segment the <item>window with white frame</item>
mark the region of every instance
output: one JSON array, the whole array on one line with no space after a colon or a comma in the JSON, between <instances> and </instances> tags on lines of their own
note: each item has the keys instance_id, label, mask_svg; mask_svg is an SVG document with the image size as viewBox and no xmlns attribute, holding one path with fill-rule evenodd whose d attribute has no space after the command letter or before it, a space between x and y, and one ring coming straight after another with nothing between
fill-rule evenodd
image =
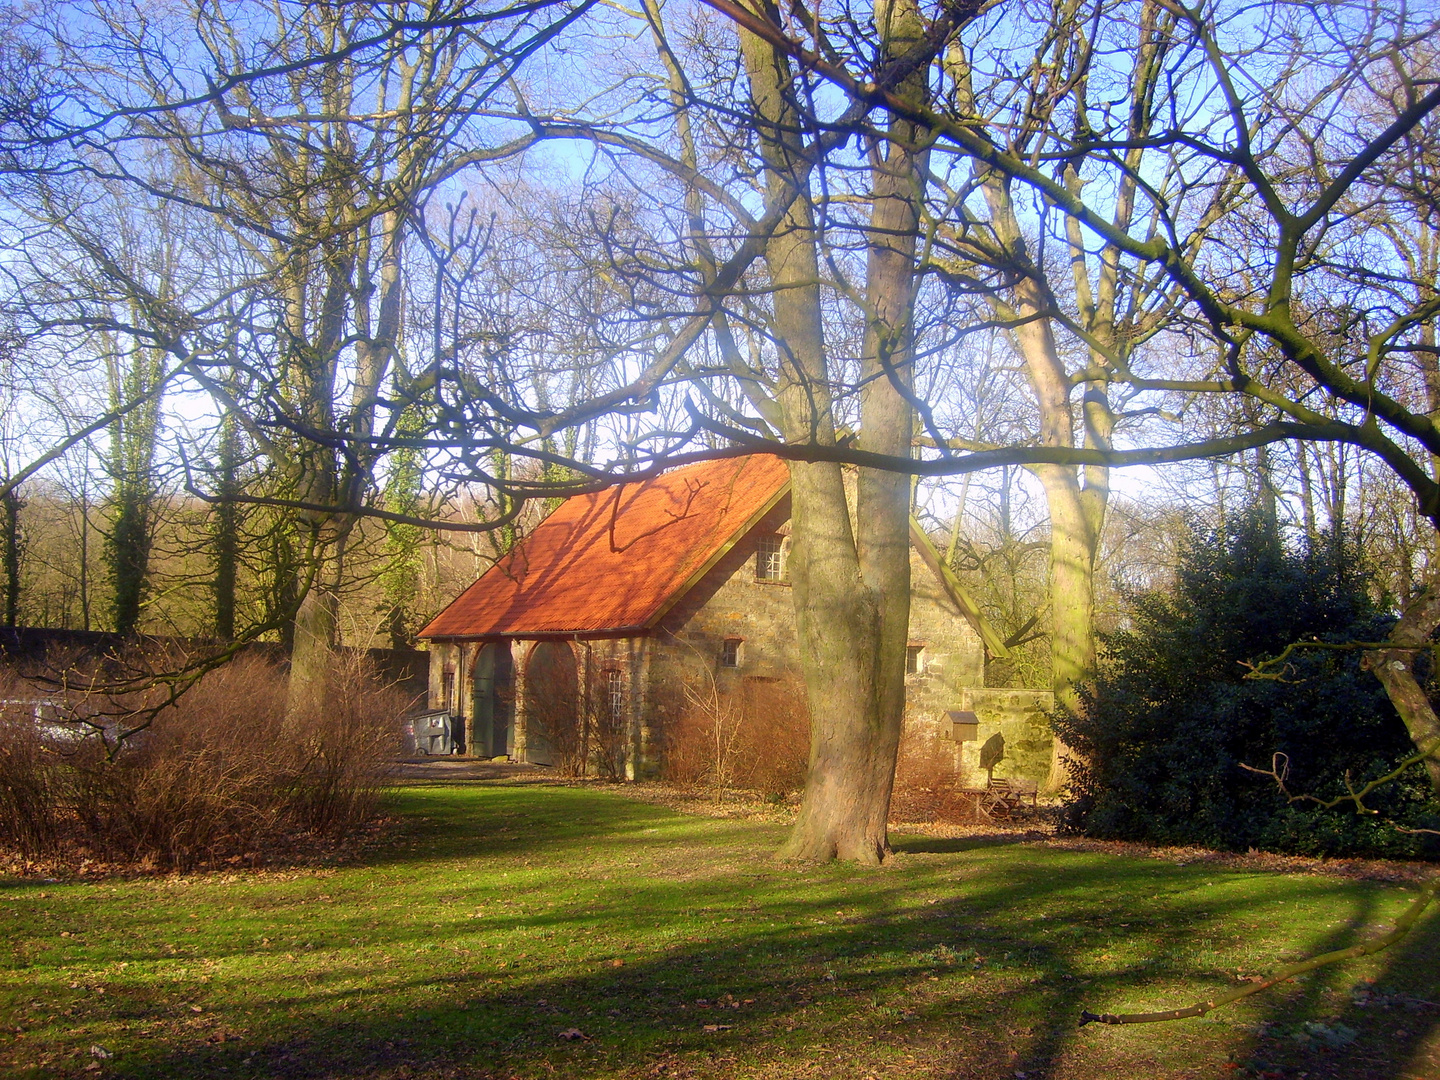
<instances>
[{"instance_id":1,"label":"window with white frame","mask_svg":"<svg viewBox=\"0 0 1440 1080\"><path fill-rule=\"evenodd\" d=\"M913 644L906 647L906 664L905 668L906 674L918 674L924 671L924 646Z\"/></svg>"},{"instance_id":2,"label":"window with white frame","mask_svg":"<svg viewBox=\"0 0 1440 1080\"><path fill-rule=\"evenodd\" d=\"M760 581L779 582L787 580L784 537L777 534L763 534L758 537L755 564L755 580Z\"/></svg>"},{"instance_id":3,"label":"window with white frame","mask_svg":"<svg viewBox=\"0 0 1440 1080\"><path fill-rule=\"evenodd\" d=\"M607 702L611 723L617 726L623 722L625 707L625 694L624 673L617 669L611 669L606 672L606 686Z\"/></svg>"}]
</instances>

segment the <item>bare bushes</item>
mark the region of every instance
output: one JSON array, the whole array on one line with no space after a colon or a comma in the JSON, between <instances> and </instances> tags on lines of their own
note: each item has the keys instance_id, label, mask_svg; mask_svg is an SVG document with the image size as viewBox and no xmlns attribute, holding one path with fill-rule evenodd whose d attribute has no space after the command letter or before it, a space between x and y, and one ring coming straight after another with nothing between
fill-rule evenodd
<instances>
[{"instance_id":1,"label":"bare bushes","mask_svg":"<svg viewBox=\"0 0 1440 1080\"><path fill-rule=\"evenodd\" d=\"M891 807L891 821L959 823L969 819L969 810L955 795L958 779L955 743L942 739L931 726L907 722L902 729Z\"/></svg>"},{"instance_id":2,"label":"bare bushes","mask_svg":"<svg viewBox=\"0 0 1440 1080\"><path fill-rule=\"evenodd\" d=\"M286 852L315 835L337 833L370 817L398 736L397 717L405 704L397 693L378 682L359 659L341 658L312 708L287 716L284 675L263 660L245 657L211 673L173 705L160 710L146 729L117 742L124 714L154 702L74 701L71 706L95 719L50 725L6 719L0 749L6 794L0 798L0 840L23 857L46 860L83 858L155 868L188 868L219 862L251 862ZM101 723L104 714L115 715L120 723Z\"/></svg>"},{"instance_id":3,"label":"bare bushes","mask_svg":"<svg viewBox=\"0 0 1440 1080\"><path fill-rule=\"evenodd\" d=\"M627 741L626 679L622 670L612 666L599 667L591 665L585 697L587 704L585 715L588 760L599 777L615 780L623 776Z\"/></svg>"},{"instance_id":4,"label":"bare bushes","mask_svg":"<svg viewBox=\"0 0 1440 1080\"><path fill-rule=\"evenodd\" d=\"M677 704L668 734L666 753L666 778L681 785L710 787L719 799L727 788L750 790L781 796L803 786L809 746L809 716L801 688L783 679L743 678L737 687L723 687L714 679L683 684L684 701Z\"/></svg>"},{"instance_id":5,"label":"bare bushes","mask_svg":"<svg viewBox=\"0 0 1440 1080\"><path fill-rule=\"evenodd\" d=\"M0 782L0 845L26 852L44 850L53 843L56 828L54 799L49 772L43 767L44 751L41 720L36 714L39 703L29 699L12 675L7 672L0 674Z\"/></svg>"}]
</instances>

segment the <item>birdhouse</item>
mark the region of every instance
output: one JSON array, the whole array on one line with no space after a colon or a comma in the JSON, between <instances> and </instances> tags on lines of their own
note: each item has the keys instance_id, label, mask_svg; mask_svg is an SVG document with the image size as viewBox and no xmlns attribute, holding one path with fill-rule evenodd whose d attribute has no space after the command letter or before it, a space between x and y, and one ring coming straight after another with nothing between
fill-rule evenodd
<instances>
[{"instance_id":1,"label":"birdhouse","mask_svg":"<svg viewBox=\"0 0 1440 1080\"><path fill-rule=\"evenodd\" d=\"M978 715L972 711L954 710L947 710L945 715L950 725L950 737L957 742L966 742L978 740Z\"/></svg>"}]
</instances>

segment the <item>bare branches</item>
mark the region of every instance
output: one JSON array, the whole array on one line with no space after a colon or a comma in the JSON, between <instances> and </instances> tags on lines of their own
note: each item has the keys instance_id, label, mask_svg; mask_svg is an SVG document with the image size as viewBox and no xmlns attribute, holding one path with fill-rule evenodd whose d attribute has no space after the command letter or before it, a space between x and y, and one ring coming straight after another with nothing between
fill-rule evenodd
<instances>
[{"instance_id":1,"label":"bare branches","mask_svg":"<svg viewBox=\"0 0 1440 1080\"><path fill-rule=\"evenodd\" d=\"M1249 669L1245 678L1281 682L1298 682L1285 676L1294 669L1286 662L1299 650L1348 651L1368 651L1384 649L1395 649L1403 651L1419 651L1428 649L1429 645L1403 645L1392 641L1382 642L1328 642L1317 640L1290 642L1278 656L1254 662L1241 661L1241 665Z\"/></svg>"},{"instance_id":2,"label":"bare branches","mask_svg":"<svg viewBox=\"0 0 1440 1080\"><path fill-rule=\"evenodd\" d=\"M1399 778L1413 766L1424 762L1428 754L1418 753L1406 758L1394 769L1382 776L1367 782L1358 789L1353 786L1349 770L1344 774L1346 793L1331 799L1305 794L1293 794L1286 786L1289 769L1289 756L1282 752L1275 752L1270 769L1263 769L1240 762L1237 766L1246 771L1271 778L1280 792L1291 805L1300 802L1314 803L1320 810L1329 810L1346 803L1352 804L1357 814L1377 816L1380 812L1365 805L1363 800L1367 795ZM1407 832L1433 833L1440 836L1440 831L1425 829L1406 829Z\"/></svg>"}]
</instances>

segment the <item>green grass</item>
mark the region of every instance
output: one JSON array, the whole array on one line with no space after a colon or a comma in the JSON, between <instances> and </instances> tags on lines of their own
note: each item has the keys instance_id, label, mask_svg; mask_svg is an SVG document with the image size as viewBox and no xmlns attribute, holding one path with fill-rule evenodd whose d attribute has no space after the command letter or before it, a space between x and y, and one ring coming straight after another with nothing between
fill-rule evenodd
<instances>
[{"instance_id":1,"label":"green grass","mask_svg":"<svg viewBox=\"0 0 1440 1080\"><path fill-rule=\"evenodd\" d=\"M628 799L619 791L481 784L400 790L394 804L404 823L395 839L359 864L331 869L77 883L0 882L0 919L6 950L0 981L0 1075L179 1077L801 1077L1103 1077L1293 1075L1352 1077L1439 1076L1435 1001L1440 920L1429 916L1409 942L1368 962L1339 968L1206 1019L1145 1028L1075 1030L1079 1011L1175 1007L1273 964L1355 940L1356 928L1391 921L1414 893L1405 887L1316 876L1264 874L1027 844L897 836L898 862L888 869L796 868L769 859L782 834L775 825L687 816ZM1351 993L1365 977L1377 980L1363 1005Z\"/></svg>"}]
</instances>

